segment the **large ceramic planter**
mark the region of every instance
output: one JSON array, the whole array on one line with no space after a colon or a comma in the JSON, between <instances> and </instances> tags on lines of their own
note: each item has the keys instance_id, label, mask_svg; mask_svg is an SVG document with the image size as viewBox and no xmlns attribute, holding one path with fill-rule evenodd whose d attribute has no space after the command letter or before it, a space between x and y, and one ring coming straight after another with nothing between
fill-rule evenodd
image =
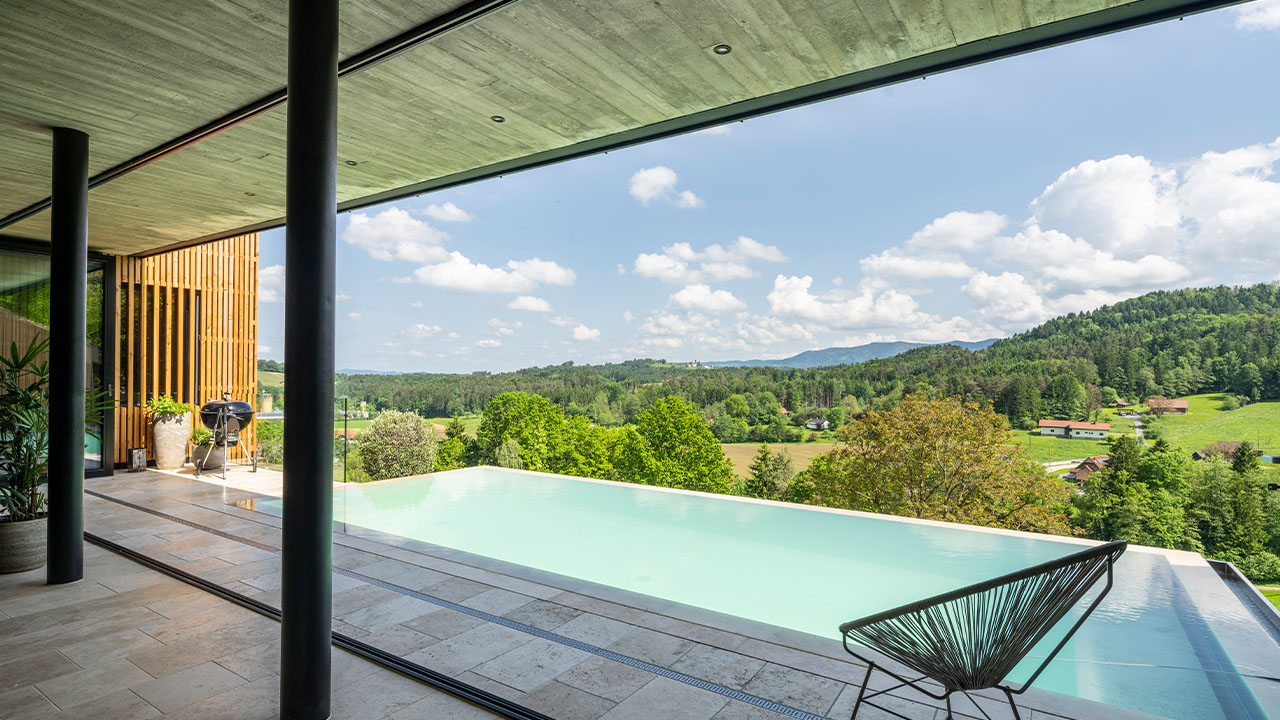
<instances>
[{"instance_id":1,"label":"large ceramic planter","mask_svg":"<svg viewBox=\"0 0 1280 720\"><path fill-rule=\"evenodd\" d=\"M39 568L46 563L47 518L14 522L6 520L0 521L0 573L14 573Z\"/></svg>"},{"instance_id":2,"label":"large ceramic planter","mask_svg":"<svg viewBox=\"0 0 1280 720\"><path fill-rule=\"evenodd\" d=\"M207 470L218 469L223 466L225 459L225 448L221 447L206 445L193 445L191 449L191 460L193 465L200 470Z\"/></svg>"},{"instance_id":3,"label":"large ceramic planter","mask_svg":"<svg viewBox=\"0 0 1280 720\"><path fill-rule=\"evenodd\" d=\"M166 470L179 469L185 464L186 452L190 430L190 412L178 415L156 415L153 424L153 442L152 449L157 468Z\"/></svg>"}]
</instances>

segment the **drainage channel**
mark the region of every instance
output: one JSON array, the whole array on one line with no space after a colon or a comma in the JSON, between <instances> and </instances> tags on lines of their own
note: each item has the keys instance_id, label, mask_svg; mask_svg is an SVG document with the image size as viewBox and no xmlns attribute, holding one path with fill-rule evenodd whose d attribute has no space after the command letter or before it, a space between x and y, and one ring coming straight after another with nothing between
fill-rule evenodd
<instances>
[{"instance_id":1,"label":"drainage channel","mask_svg":"<svg viewBox=\"0 0 1280 720\"><path fill-rule=\"evenodd\" d=\"M714 693L782 715L800 720L827 720L821 716L646 662L616 652L423 593L343 568L333 567L334 573L543 639ZM100 538L90 538L94 542L129 556L250 608L279 619L279 610L132 550ZM85 488L86 494L223 538L278 555L282 552L275 547L94 491ZM334 644L339 645L338 637L404 664L447 680L472 692L500 699L494 695L335 632ZM547 717L505 700L502 701L530 714L512 715L496 710L507 717L538 718ZM399 669L357 650L352 650L376 662ZM429 680L423 680L449 692L454 692Z\"/></svg>"}]
</instances>

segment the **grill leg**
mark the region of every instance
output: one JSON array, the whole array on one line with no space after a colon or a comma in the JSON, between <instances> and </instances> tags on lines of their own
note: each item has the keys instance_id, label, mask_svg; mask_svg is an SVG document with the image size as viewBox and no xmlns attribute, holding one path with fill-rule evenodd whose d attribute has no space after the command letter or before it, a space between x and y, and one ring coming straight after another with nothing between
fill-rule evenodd
<instances>
[{"instance_id":1,"label":"grill leg","mask_svg":"<svg viewBox=\"0 0 1280 720\"><path fill-rule=\"evenodd\" d=\"M874 664L869 662L867 670L852 712L851 719L856 718L858 712L868 685L869 679L874 668Z\"/></svg>"},{"instance_id":2,"label":"grill leg","mask_svg":"<svg viewBox=\"0 0 1280 720\"><path fill-rule=\"evenodd\" d=\"M1011 691L1007 688L1000 688L1005 692L1012 709L1014 720L1021 720L1018 710Z\"/></svg>"},{"instance_id":3,"label":"grill leg","mask_svg":"<svg viewBox=\"0 0 1280 720\"><path fill-rule=\"evenodd\" d=\"M947 710L946 720L953 720L952 710L951 705L951 696L949 692L948 692L945 699L946 705L946 712Z\"/></svg>"}]
</instances>

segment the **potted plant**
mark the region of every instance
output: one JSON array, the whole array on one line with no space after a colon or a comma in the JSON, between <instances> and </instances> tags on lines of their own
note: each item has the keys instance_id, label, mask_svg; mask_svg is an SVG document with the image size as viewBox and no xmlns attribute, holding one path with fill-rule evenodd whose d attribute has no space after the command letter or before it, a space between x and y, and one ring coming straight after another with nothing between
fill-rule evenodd
<instances>
[{"instance_id":1,"label":"potted plant","mask_svg":"<svg viewBox=\"0 0 1280 720\"><path fill-rule=\"evenodd\" d=\"M221 468L225 460L225 448L214 444L212 431L202 425L198 424L190 432L191 451L190 455L192 463L196 466L198 472L204 470Z\"/></svg>"},{"instance_id":2,"label":"potted plant","mask_svg":"<svg viewBox=\"0 0 1280 720\"><path fill-rule=\"evenodd\" d=\"M152 418L153 440L152 449L157 469L169 470L181 468L185 462L190 423L190 416L194 409L192 405L177 401L166 395L159 395L148 400L147 408Z\"/></svg>"},{"instance_id":3,"label":"potted plant","mask_svg":"<svg viewBox=\"0 0 1280 720\"><path fill-rule=\"evenodd\" d=\"M4 515L0 520L0 572L9 573L33 569L45 564L47 523L44 494L39 489L48 466L48 419L47 398L49 371L47 362L40 360L49 346L47 339L35 338L24 352L19 351L17 343L12 343L7 357L0 353L0 510Z\"/></svg>"}]
</instances>

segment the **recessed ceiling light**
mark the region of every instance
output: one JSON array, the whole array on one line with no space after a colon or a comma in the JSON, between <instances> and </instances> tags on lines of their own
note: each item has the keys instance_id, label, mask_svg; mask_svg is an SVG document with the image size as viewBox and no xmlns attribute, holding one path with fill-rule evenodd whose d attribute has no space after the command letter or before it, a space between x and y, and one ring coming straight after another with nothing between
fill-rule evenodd
<instances>
[{"instance_id":1,"label":"recessed ceiling light","mask_svg":"<svg viewBox=\"0 0 1280 720\"><path fill-rule=\"evenodd\" d=\"M496 123L501 123L505 122L505 117L500 115L494 115L489 119Z\"/></svg>"},{"instance_id":2,"label":"recessed ceiling light","mask_svg":"<svg viewBox=\"0 0 1280 720\"><path fill-rule=\"evenodd\" d=\"M346 160L345 164L353 167L358 165L358 162L353 160Z\"/></svg>"},{"instance_id":3,"label":"recessed ceiling light","mask_svg":"<svg viewBox=\"0 0 1280 720\"><path fill-rule=\"evenodd\" d=\"M712 50L715 54L722 55L727 55L731 53L732 49L730 45L726 44L718 44L713 47Z\"/></svg>"},{"instance_id":4,"label":"recessed ceiling light","mask_svg":"<svg viewBox=\"0 0 1280 720\"><path fill-rule=\"evenodd\" d=\"M249 196L251 197L256 195L255 193L251 192L245 192L243 193L245 196Z\"/></svg>"}]
</instances>

